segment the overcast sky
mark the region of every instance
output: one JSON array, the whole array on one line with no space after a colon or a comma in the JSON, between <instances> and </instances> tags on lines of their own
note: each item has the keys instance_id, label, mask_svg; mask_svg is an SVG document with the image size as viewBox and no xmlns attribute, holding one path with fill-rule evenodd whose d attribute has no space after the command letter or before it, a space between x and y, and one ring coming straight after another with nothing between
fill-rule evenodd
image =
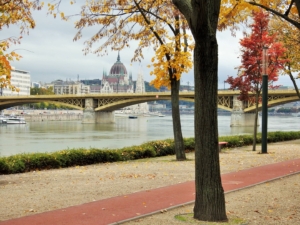
<instances>
[{"instance_id":1,"label":"overcast sky","mask_svg":"<svg viewBox=\"0 0 300 225\"><path fill-rule=\"evenodd\" d=\"M112 65L116 62L118 53L116 52L111 52L106 56L101 57L94 54L84 55L82 49L86 46L82 43L89 38L97 31L97 27L92 28L84 32L82 40L74 42L73 40L76 30L72 21L62 21L59 17L54 19L52 15L47 15L46 9L32 13L36 23L36 28L30 31L29 35L24 34L20 45L11 46L10 50L17 49L17 53L23 56L20 61L10 63L17 69L23 70L31 72L31 82L50 82L57 79L70 80L76 81L79 75L79 79L102 79L103 70L109 72ZM219 55L219 89L224 88L224 82L229 74L235 76L237 72L234 68L240 64L239 53L239 40L242 36L241 32L238 32L236 37L232 37L230 31L218 33ZM147 66L154 54L151 49L145 49L143 52L145 59L140 63L130 61L133 55L134 48L129 49L125 49L120 52L121 61L126 67L128 72L132 72L133 79L136 80L140 66L144 75L144 80L150 81L154 78L150 75L150 70ZM13 36L18 37L20 32L17 26L12 26L4 29L0 33L0 40ZM193 76L193 69L189 73L182 76L181 83L184 84L194 85ZM292 86L291 82L287 76L281 78L277 83L285 86ZM66 15L68 14L69 6L63 9ZM228 83L225 88L229 88Z\"/></svg>"}]
</instances>

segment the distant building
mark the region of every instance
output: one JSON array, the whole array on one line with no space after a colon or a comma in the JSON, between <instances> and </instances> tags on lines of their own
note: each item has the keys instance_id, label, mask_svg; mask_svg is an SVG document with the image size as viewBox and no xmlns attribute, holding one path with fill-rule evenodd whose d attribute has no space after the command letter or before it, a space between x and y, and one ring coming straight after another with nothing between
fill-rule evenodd
<instances>
[{"instance_id":1,"label":"distant building","mask_svg":"<svg viewBox=\"0 0 300 225\"><path fill-rule=\"evenodd\" d=\"M144 114L144 113L148 113L149 111L148 103L146 102L138 104L134 105L133 105L129 107L133 113ZM145 93L145 82L144 82L142 70L140 69L138 73L136 84L136 88L135 93Z\"/></svg>"},{"instance_id":2,"label":"distant building","mask_svg":"<svg viewBox=\"0 0 300 225\"><path fill-rule=\"evenodd\" d=\"M52 87L55 94L59 95L64 94L76 94L74 95L86 94L90 93L90 86L77 81L78 82L71 81L56 80L46 85L47 88Z\"/></svg>"},{"instance_id":3,"label":"distant building","mask_svg":"<svg viewBox=\"0 0 300 225\"><path fill-rule=\"evenodd\" d=\"M100 93L101 91L101 87L102 81L99 79L93 79L91 80L80 80L80 82L86 85L90 86L90 93Z\"/></svg>"},{"instance_id":4,"label":"distant building","mask_svg":"<svg viewBox=\"0 0 300 225\"><path fill-rule=\"evenodd\" d=\"M12 90L8 88L4 88L0 89L0 95L30 95L31 77L29 72L28 71L18 70L13 67L12 66L11 75L11 85L15 86L19 91L12 91Z\"/></svg>"},{"instance_id":5,"label":"distant building","mask_svg":"<svg viewBox=\"0 0 300 225\"><path fill-rule=\"evenodd\" d=\"M162 104L158 103L155 101L151 104L149 104L150 111L152 112L156 111L160 111L166 109L166 104Z\"/></svg>"},{"instance_id":6,"label":"distant building","mask_svg":"<svg viewBox=\"0 0 300 225\"><path fill-rule=\"evenodd\" d=\"M89 80L91 79L88 79L84 80L80 80L80 82L86 85L101 85L102 81L99 79L95 79Z\"/></svg>"},{"instance_id":7,"label":"distant building","mask_svg":"<svg viewBox=\"0 0 300 225\"><path fill-rule=\"evenodd\" d=\"M37 82L32 82L31 85L32 88L41 88L41 84Z\"/></svg>"},{"instance_id":8,"label":"distant building","mask_svg":"<svg viewBox=\"0 0 300 225\"><path fill-rule=\"evenodd\" d=\"M118 93L122 92L129 93L133 93L134 91L134 87L132 79L132 74L128 74L127 71L126 67L124 65L120 60L120 55L118 54L117 60L111 68L109 73L107 76L106 72L103 72L102 85L101 89L101 93L114 93L112 92Z\"/></svg>"}]
</instances>

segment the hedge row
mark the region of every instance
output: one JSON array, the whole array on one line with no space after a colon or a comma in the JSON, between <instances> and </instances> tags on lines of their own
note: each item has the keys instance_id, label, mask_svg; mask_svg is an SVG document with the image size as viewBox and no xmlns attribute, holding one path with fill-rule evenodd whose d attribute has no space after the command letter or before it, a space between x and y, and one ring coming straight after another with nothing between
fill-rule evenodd
<instances>
[{"instance_id":1,"label":"hedge row","mask_svg":"<svg viewBox=\"0 0 300 225\"><path fill-rule=\"evenodd\" d=\"M229 148L238 147L254 144L253 143L253 135L240 135L236 136L223 136L219 138L219 141L225 141L229 143L225 146ZM267 138L267 142L269 143L285 141L300 139L300 131L295 131L285 132L278 131L274 132L268 132ZM261 144L261 133L257 133L257 144Z\"/></svg>"},{"instance_id":2,"label":"hedge row","mask_svg":"<svg viewBox=\"0 0 300 225\"><path fill-rule=\"evenodd\" d=\"M93 148L87 149L79 148L81 149L71 149L48 153L25 153L7 157L0 157L0 174L9 174L27 172L37 170L41 170L57 168L62 168L76 166L80 166L101 163L123 161L162 156L174 154L174 139L167 139L160 141L151 141L138 146L132 146L114 150L108 149L97 149ZM228 142L227 148L238 147L252 144L253 140L252 135L241 135L239 136L226 136L220 137L220 141L224 141ZM275 142L300 139L300 132L270 132L268 135L268 142ZM194 138L184 138L184 142L186 151L193 151L195 146ZM261 143L261 137L259 133L257 143Z\"/></svg>"}]
</instances>

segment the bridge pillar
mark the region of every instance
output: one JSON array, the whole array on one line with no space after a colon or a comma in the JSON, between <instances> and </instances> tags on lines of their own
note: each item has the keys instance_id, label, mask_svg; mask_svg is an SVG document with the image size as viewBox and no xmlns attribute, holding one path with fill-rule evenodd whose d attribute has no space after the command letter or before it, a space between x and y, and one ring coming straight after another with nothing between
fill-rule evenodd
<instances>
[{"instance_id":1,"label":"bridge pillar","mask_svg":"<svg viewBox=\"0 0 300 225\"><path fill-rule=\"evenodd\" d=\"M85 100L85 107L83 111L83 114L82 123L96 123L95 111L94 110L95 106L94 108L94 103L93 98L88 98L86 99Z\"/></svg>"},{"instance_id":2,"label":"bridge pillar","mask_svg":"<svg viewBox=\"0 0 300 225\"><path fill-rule=\"evenodd\" d=\"M96 104L93 99L94 98L86 98L85 101L85 108L83 111L83 116L82 123L94 123L92 124L98 123L102 124L107 123L114 123L114 116L113 112L105 112L99 111L101 112L96 112L94 109L96 108Z\"/></svg>"},{"instance_id":3,"label":"bridge pillar","mask_svg":"<svg viewBox=\"0 0 300 225\"><path fill-rule=\"evenodd\" d=\"M110 123L114 123L115 121L114 113L111 111L104 112L102 111L97 111L99 112L95 112L96 122L96 123L105 124Z\"/></svg>"},{"instance_id":4,"label":"bridge pillar","mask_svg":"<svg viewBox=\"0 0 300 225\"><path fill-rule=\"evenodd\" d=\"M243 108L243 102L237 99L238 96L234 96L233 99L233 109L231 114L231 118L230 127L253 127L254 125L255 117L255 113L244 113ZM258 119L257 124L258 127L260 125L259 121L259 117Z\"/></svg>"}]
</instances>

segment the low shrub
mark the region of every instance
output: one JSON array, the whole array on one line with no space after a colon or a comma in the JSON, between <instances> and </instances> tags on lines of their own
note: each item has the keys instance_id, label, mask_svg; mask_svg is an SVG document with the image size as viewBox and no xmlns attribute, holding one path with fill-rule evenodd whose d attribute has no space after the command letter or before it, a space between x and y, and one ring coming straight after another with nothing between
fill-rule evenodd
<instances>
[{"instance_id":1,"label":"low shrub","mask_svg":"<svg viewBox=\"0 0 300 225\"><path fill-rule=\"evenodd\" d=\"M21 154L20 157L21 159L24 164L24 169L25 171L40 170L56 168L59 168L60 166L59 162L54 158L52 154L44 153L33 153L31 154Z\"/></svg>"},{"instance_id":2,"label":"low shrub","mask_svg":"<svg viewBox=\"0 0 300 225\"><path fill-rule=\"evenodd\" d=\"M8 174L9 172L9 167L5 160L2 158L0 160L0 174Z\"/></svg>"},{"instance_id":3,"label":"low shrub","mask_svg":"<svg viewBox=\"0 0 300 225\"><path fill-rule=\"evenodd\" d=\"M170 139L166 139L168 140L159 141L155 141L152 143L154 147L156 152L156 156L162 156L171 155L175 154L174 141Z\"/></svg>"},{"instance_id":4,"label":"low shrub","mask_svg":"<svg viewBox=\"0 0 300 225\"><path fill-rule=\"evenodd\" d=\"M4 160L5 163L8 169L9 170L5 171L7 173L5 174L9 174L20 173L25 172L25 165L21 157L20 158L18 154L17 156L14 156L8 157L8 160ZM0 171L0 174L4 174L4 172Z\"/></svg>"},{"instance_id":5,"label":"low shrub","mask_svg":"<svg viewBox=\"0 0 300 225\"><path fill-rule=\"evenodd\" d=\"M6 157L0 157L0 174L7 174L27 172L29 171L68 167L75 166L80 166L101 163L122 161L133 160L143 158L156 157L175 154L174 145L174 139L165 139L167 140L155 141L150 141L138 146L134 146L117 149L98 149L94 148L86 149L82 148L78 149L70 149L49 153L38 153L22 154ZM253 144L253 135L238 135L236 136L223 136L219 138L219 141L223 141L228 142L227 147L231 148L235 147L239 147ZM269 142L287 141L288 140L300 139L300 132L279 132L269 132L267 138ZM195 142L194 138L184 138L185 151L192 151L195 147ZM257 134L257 144L261 143L261 134Z\"/></svg>"},{"instance_id":6,"label":"low shrub","mask_svg":"<svg viewBox=\"0 0 300 225\"><path fill-rule=\"evenodd\" d=\"M194 151L195 147L195 139L193 138L184 138L183 141L184 139L184 144L186 152L193 151Z\"/></svg>"}]
</instances>

